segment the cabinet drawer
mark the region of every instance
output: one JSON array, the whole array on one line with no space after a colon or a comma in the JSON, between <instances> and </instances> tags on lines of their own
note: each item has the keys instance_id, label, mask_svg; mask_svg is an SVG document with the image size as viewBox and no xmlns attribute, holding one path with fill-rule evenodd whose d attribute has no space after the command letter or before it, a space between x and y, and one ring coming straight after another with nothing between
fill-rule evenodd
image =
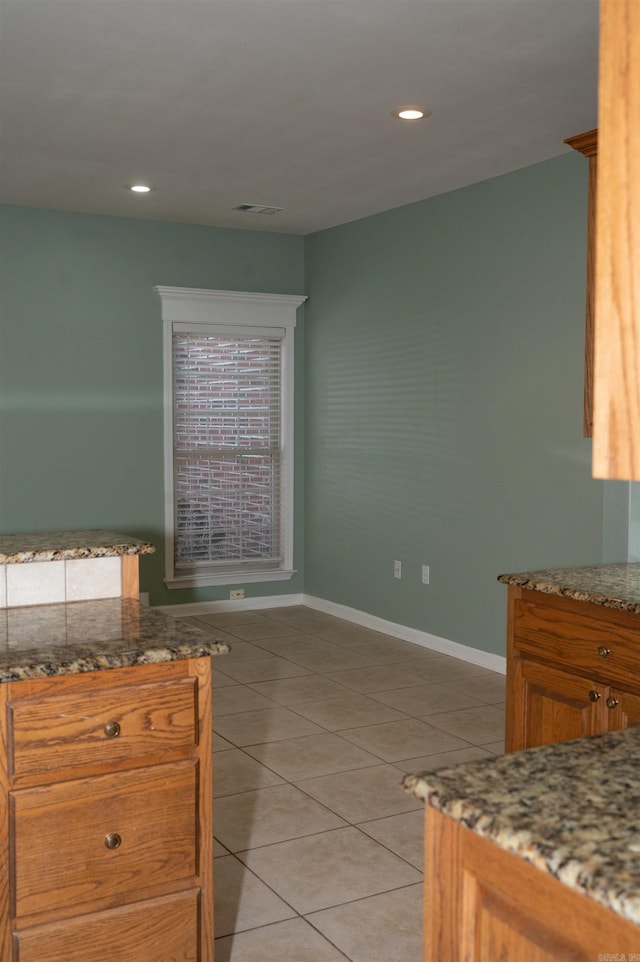
<instances>
[{"instance_id":1,"label":"cabinet drawer","mask_svg":"<svg viewBox=\"0 0 640 962\"><path fill-rule=\"evenodd\" d=\"M192 747L197 739L197 713L196 688L193 679L185 678L134 686L112 687L86 694L78 692L49 695L45 698L30 696L13 700L9 704L10 772L15 776L35 775L99 763L106 766L149 754L158 755Z\"/></svg>"},{"instance_id":2,"label":"cabinet drawer","mask_svg":"<svg viewBox=\"0 0 640 962\"><path fill-rule=\"evenodd\" d=\"M195 962L198 958L198 908L199 894L197 890L191 890L183 893L51 924L38 926L16 933L14 943L18 952L13 956L21 962Z\"/></svg>"},{"instance_id":3,"label":"cabinet drawer","mask_svg":"<svg viewBox=\"0 0 640 962\"><path fill-rule=\"evenodd\" d=\"M619 683L640 688L640 618L636 629L623 616L618 623L614 614L610 617L582 613L561 604L537 604L525 599L516 601L514 612L514 647L519 652L549 661L561 667L569 668L605 683Z\"/></svg>"},{"instance_id":4,"label":"cabinet drawer","mask_svg":"<svg viewBox=\"0 0 640 962\"><path fill-rule=\"evenodd\" d=\"M191 759L182 761L14 792L10 797L15 842L12 853L12 873L15 880L14 914L18 919L38 912L83 906L106 907L140 898L145 889L195 878L197 858L197 809L196 798L197 764ZM121 840L117 847L107 847L108 836L112 843Z\"/></svg>"}]
</instances>

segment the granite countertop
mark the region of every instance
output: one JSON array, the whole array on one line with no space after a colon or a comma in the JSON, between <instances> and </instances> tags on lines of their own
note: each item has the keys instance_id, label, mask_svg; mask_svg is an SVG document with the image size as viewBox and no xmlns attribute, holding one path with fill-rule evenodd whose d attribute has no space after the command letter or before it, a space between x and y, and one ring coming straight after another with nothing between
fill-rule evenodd
<instances>
[{"instance_id":1,"label":"granite countertop","mask_svg":"<svg viewBox=\"0 0 640 962\"><path fill-rule=\"evenodd\" d=\"M407 775L402 782L406 791L484 837L610 909L628 921L640 925L640 726L599 736L545 746L416 775Z\"/></svg>"},{"instance_id":2,"label":"granite countertop","mask_svg":"<svg viewBox=\"0 0 640 962\"><path fill-rule=\"evenodd\" d=\"M213 638L209 632L139 604L135 599L111 599L0 609L0 683L171 661L194 657L223 654L229 651L228 645Z\"/></svg>"},{"instance_id":3,"label":"granite countertop","mask_svg":"<svg viewBox=\"0 0 640 962\"><path fill-rule=\"evenodd\" d=\"M552 569L514 574L501 574L497 580L503 583L553 595L562 596L602 606L640 614L640 563L625 563L574 568Z\"/></svg>"},{"instance_id":4,"label":"granite countertop","mask_svg":"<svg viewBox=\"0 0 640 962\"><path fill-rule=\"evenodd\" d=\"M147 554L155 552L156 548L153 544L139 540L128 535L101 530L80 530L0 535L0 565L106 557Z\"/></svg>"}]
</instances>

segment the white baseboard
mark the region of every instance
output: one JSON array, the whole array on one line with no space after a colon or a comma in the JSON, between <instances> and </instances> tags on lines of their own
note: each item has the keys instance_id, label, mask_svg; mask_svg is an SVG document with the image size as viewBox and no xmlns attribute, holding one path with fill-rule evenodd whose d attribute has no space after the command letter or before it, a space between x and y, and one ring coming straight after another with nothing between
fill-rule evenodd
<instances>
[{"instance_id":1,"label":"white baseboard","mask_svg":"<svg viewBox=\"0 0 640 962\"><path fill-rule=\"evenodd\" d=\"M293 594L264 597L254 597L233 601L213 601L179 605L159 606L155 609L165 614L176 617L199 616L212 613L245 610L267 609L297 605L302 605L347 621L418 645L506 675L506 658L397 623L392 622L350 607L305 594Z\"/></svg>"},{"instance_id":2,"label":"white baseboard","mask_svg":"<svg viewBox=\"0 0 640 962\"><path fill-rule=\"evenodd\" d=\"M186 604L159 606L154 606L154 609L166 615L177 617L197 616L219 612L264 609L306 604L304 594L291 594L265 597L253 597L236 600L209 601Z\"/></svg>"},{"instance_id":3,"label":"white baseboard","mask_svg":"<svg viewBox=\"0 0 640 962\"><path fill-rule=\"evenodd\" d=\"M390 635L399 639L412 642L421 646L506 675L506 658L501 656L468 646L425 632L380 618L362 611L312 596L304 595L304 604L309 607L376 631Z\"/></svg>"}]
</instances>

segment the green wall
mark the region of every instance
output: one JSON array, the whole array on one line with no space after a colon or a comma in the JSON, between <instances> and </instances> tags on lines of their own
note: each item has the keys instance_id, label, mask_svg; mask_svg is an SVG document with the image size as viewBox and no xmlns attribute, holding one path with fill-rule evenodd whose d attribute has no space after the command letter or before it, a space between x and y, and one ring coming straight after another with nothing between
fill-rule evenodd
<instances>
[{"instance_id":1,"label":"green wall","mask_svg":"<svg viewBox=\"0 0 640 962\"><path fill-rule=\"evenodd\" d=\"M0 211L0 529L5 532L105 527L149 539L159 546L157 555L141 558L141 589L150 592L152 603L163 605L228 597L228 589L166 590L163 585L163 498L162 329L160 300L152 287L160 285L304 294L304 243L301 237L4 206ZM296 538L294 562L299 572L291 581L247 586L247 596L302 591L303 579L303 388L304 324L300 318L296 332L297 358Z\"/></svg>"},{"instance_id":2,"label":"green wall","mask_svg":"<svg viewBox=\"0 0 640 962\"><path fill-rule=\"evenodd\" d=\"M603 533L603 485L590 477L591 442L582 438L582 402L587 166L582 157L567 155L425 201L310 236L306 242L306 334L305 592L486 651L504 653L506 589L495 581L500 572L601 562ZM431 565L431 585L420 584L420 564ZM393 579L393 559L403 561L403 579Z\"/></svg>"},{"instance_id":3,"label":"green wall","mask_svg":"<svg viewBox=\"0 0 640 962\"><path fill-rule=\"evenodd\" d=\"M504 653L506 589L495 581L502 571L592 563L613 559L625 524L602 526L629 503L616 491L603 499L603 483L591 479L590 443L581 437L587 164L573 153L499 178L307 237L7 207L0 210L0 531L104 527L151 539L161 548L141 561L142 585L156 605L228 598L227 588L167 592L163 585L162 325L155 285L309 294L310 298L296 332L296 576L290 581L246 586L247 597L305 592L489 652ZM420 564L431 565L431 585L420 584ZM403 561L403 579L393 579L393 559Z\"/></svg>"},{"instance_id":4,"label":"green wall","mask_svg":"<svg viewBox=\"0 0 640 962\"><path fill-rule=\"evenodd\" d=\"M629 546L629 561L634 562L640 562L640 482L631 482L629 494L630 505Z\"/></svg>"}]
</instances>

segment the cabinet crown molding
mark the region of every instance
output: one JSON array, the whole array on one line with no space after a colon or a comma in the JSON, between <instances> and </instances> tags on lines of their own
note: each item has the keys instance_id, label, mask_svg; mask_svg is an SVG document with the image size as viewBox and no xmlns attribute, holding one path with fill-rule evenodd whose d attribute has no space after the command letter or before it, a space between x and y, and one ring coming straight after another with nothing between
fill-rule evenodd
<instances>
[{"instance_id":1,"label":"cabinet crown molding","mask_svg":"<svg viewBox=\"0 0 640 962\"><path fill-rule=\"evenodd\" d=\"M583 154L584 156L589 157L596 155L598 150L598 127L594 129L575 135L564 140L567 145Z\"/></svg>"}]
</instances>

